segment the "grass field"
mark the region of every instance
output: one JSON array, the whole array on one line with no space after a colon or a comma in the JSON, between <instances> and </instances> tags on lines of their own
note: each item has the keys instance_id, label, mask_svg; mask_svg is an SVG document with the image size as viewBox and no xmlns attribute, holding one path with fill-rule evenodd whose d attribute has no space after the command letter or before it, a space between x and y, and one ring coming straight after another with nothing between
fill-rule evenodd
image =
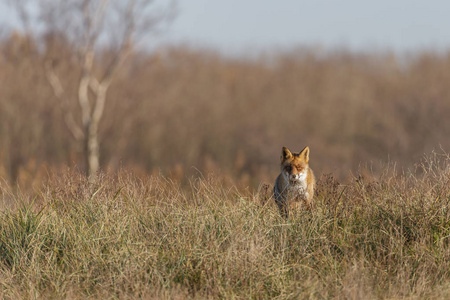
<instances>
[{"instance_id":1,"label":"grass field","mask_svg":"<svg viewBox=\"0 0 450 300\"><path fill-rule=\"evenodd\" d=\"M105 299L114 298L127 299L242 298L265 299L445 299L450 297L450 160L446 155L427 158L412 172L398 172L391 166L387 166L383 175L373 178L356 175L347 183L339 183L330 175L320 176L315 207L312 211L300 211L288 221L280 218L277 209L264 187L258 191L240 190L216 176L200 179L192 179L188 185L182 186L161 176L141 178L125 172L100 177L95 185L90 185L82 175L68 171L54 176L32 197L2 183L1 188L0 245L0 299Z\"/></svg>"}]
</instances>

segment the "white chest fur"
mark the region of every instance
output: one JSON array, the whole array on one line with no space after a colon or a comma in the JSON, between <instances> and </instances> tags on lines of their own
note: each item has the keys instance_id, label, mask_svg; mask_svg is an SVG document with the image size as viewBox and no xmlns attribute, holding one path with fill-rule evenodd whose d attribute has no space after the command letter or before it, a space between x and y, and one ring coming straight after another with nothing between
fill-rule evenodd
<instances>
[{"instance_id":1,"label":"white chest fur","mask_svg":"<svg viewBox=\"0 0 450 300\"><path fill-rule=\"evenodd\" d=\"M284 179L287 183L286 190L286 192L294 197L307 198L309 198L309 195L307 191L306 172L301 173L297 175L294 181L288 179L289 177L289 172L288 174L287 172L283 174Z\"/></svg>"}]
</instances>

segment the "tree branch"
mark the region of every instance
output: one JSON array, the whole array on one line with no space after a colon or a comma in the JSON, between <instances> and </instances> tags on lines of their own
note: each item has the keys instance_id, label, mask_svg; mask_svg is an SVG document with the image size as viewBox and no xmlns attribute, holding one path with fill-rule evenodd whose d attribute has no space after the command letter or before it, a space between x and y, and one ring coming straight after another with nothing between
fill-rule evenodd
<instances>
[{"instance_id":1,"label":"tree branch","mask_svg":"<svg viewBox=\"0 0 450 300\"><path fill-rule=\"evenodd\" d=\"M78 126L69 107L69 104L66 96L65 95L64 89L59 79L56 75L54 71L50 61L45 62L45 73L48 81L52 89L54 96L59 100L60 106L63 112L64 116L64 122L74 138L77 140L83 140L84 136L83 130Z\"/></svg>"}]
</instances>

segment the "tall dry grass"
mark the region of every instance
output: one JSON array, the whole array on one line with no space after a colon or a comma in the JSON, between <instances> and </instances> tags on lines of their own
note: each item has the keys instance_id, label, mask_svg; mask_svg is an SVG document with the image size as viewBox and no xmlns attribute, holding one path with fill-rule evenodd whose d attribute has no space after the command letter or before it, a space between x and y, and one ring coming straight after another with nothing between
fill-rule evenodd
<instances>
[{"instance_id":1,"label":"tall dry grass","mask_svg":"<svg viewBox=\"0 0 450 300\"><path fill-rule=\"evenodd\" d=\"M319 181L315 208L310 211L300 211L287 221L280 217L272 199L267 199L265 192L242 191L217 176L193 179L185 187L160 175L142 177L126 172L101 176L93 186L80 174L70 171L55 175L33 197L13 190L2 181L0 225L0 297L7 299L47 299L166 298L183 299L187 298L364 299L444 299L450 297L450 184L450 161L447 155L434 155L418 164L416 172L404 173L390 166L385 167L380 176L355 176L350 182L340 183L331 175L322 176Z\"/></svg>"}]
</instances>

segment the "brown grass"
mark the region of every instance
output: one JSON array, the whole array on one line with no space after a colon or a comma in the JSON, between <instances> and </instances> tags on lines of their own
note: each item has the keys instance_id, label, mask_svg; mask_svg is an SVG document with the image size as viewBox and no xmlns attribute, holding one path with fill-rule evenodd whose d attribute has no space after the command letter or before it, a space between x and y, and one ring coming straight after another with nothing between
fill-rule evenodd
<instances>
[{"instance_id":1,"label":"brown grass","mask_svg":"<svg viewBox=\"0 0 450 300\"><path fill-rule=\"evenodd\" d=\"M360 299L444 299L450 297L450 184L450 161L448 155L433 155L418 165L416 173L400 173L387 166L380 176L356 176L349 182L341 184L330 174L319 179L315 210L301 211L287 221L281 218L273 201L266 199L264 192L241 191L233 185L226 184L217 176L201 179L192 179L186 187L159 175L142 177L126 172L101 176L95 184L90 184L83 175L70 171L57 174L32 197L10 189L3 181L0 195L2 211L0 215L0 297L6 299L147 298L191 298Z\"/></svg>"}]
</instances>

